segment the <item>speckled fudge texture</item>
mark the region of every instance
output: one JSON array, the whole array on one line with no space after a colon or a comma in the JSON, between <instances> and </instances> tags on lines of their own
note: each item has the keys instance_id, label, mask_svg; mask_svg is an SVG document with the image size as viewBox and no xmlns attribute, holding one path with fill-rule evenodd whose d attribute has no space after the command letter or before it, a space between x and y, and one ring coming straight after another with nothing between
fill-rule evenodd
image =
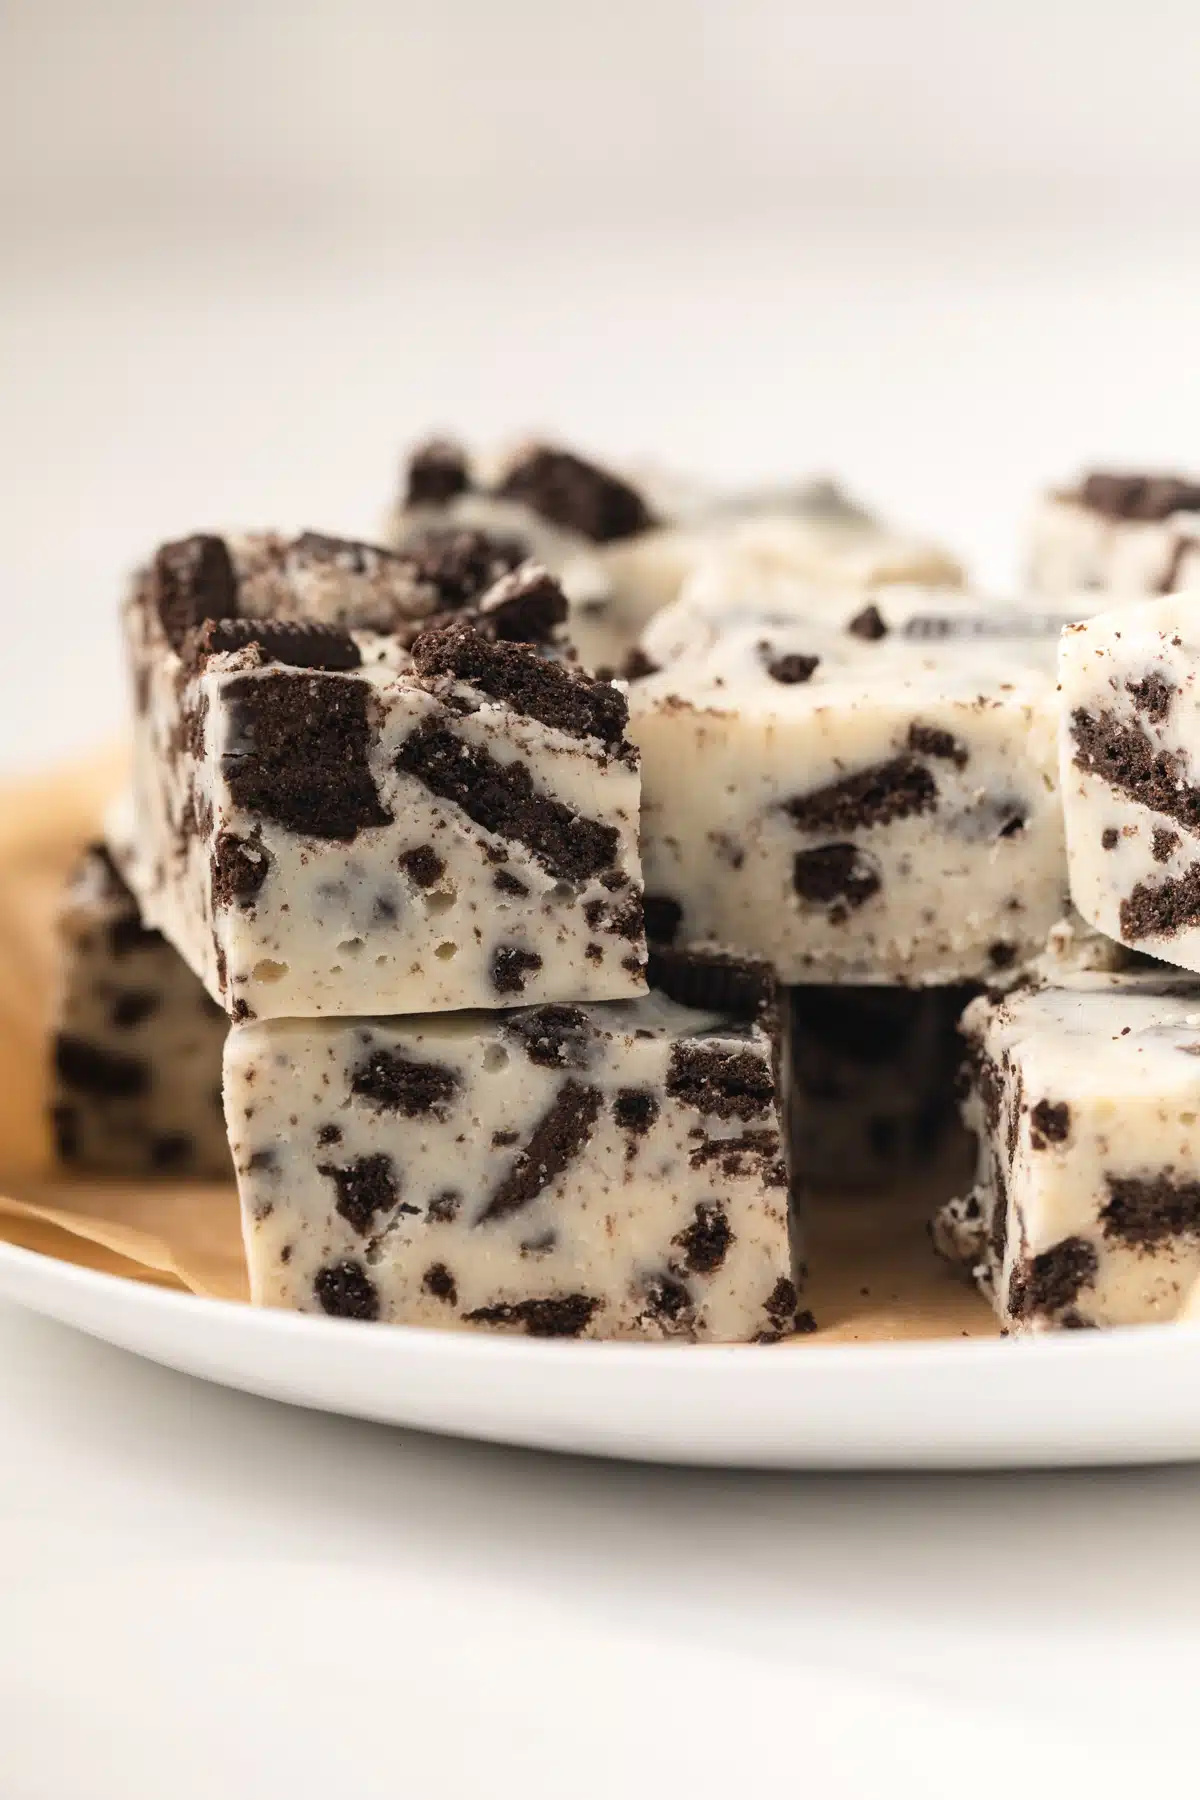
<instances>
[{"instance_id":1,"label":"speckled fudge texture","mask_svg":"<svg viewBox=\"0 0 1200 1800\"><path fill-rule=\"evenodd\" d=\"M553 624L551 600L562 598L544 571L517 569L471 600L472 613L412 631L409 564L359 545L311 552L311 541L191 539L164 547L135 583L125 615L136 697L132 880L147 920L163 930L234 1018L419 1011L553 999L615 998L644 992L638 824L639 772L622 693L509 638Z\"/></svg>"},{"instance_id":2,"label":"speckled fudge texture","mask_svg":"<svg viewBox=\"0 0 1200 1800\"><path fill-rule=\"evenodd\" d=\"M771 1040L763 1026L695 1012L656 994L640 1001L403 1019L272 1021L232 1029L225 1059L226 1107L239 1184L253 1299L259 1303L352 1319L494 1329L539 1336L736 1341L776 1337L796 1327L798 1298L788 1222L788 1184Z\"/></svg>"},{"instance_id":3,"label":"speckled fudge texture","mask_svg":"<svg viewBox=\"0 0 1200 1800\"><path fill-rule=\"evenodd\" d=\"M1065 631L1060 649L1061 781L1066 823L1069 878L1074 905L1091 925L1126 946L1194 971L1200 970L1200 691L1197 687L1200 647L1194 601L1174 597L1122 607Z\"/></svg>"},{"instance_id":4,"label":"speckled fudge texture","mask_svg":"<svg viewBox=\"0 0 1200 1800\"><path fill-rule=\"evenodd\" d=\"M1111 975L1079 973L1064 986L1019 988L1004 999L977 999L962 1021L969 1052L964 1116L979 1141L977 1177L973 1191L945 1207L934 1223L934 1241L942 1252L973 1272L1007 1330L1020 1332L1171 1320L1200 1272L1200 981L1160 971Z\"/></svg>"},{"instance_id":5,"label":"speckled fudge texture","mask_svg":"<svg viewBox=\"0 0 1200 1800\"><path fill-rule=\"evenodd\" d=\"M983 981L1037 953L1065 906L1065 856L1058 782L1052 638L1039 618L1009 610L990 619L971 598L893 589L817 622L787 610L749 607L695 615L686 635L677 616L672 628L673 663L630 686L631 732L642 752L642 849L650 933L657 941L725 947L768 959L785 983L932 986Z\"/></svg>"},{"instance_id":6,"label":"speckled fudge texture","mask_svg":"<svg viewBox=\"0 0 1200 1800\"><path fill-rule=\"evenodd\" d=\"M1083 477L1074 487L1047 495L1036 508L1030 537L1029 576L1032 587L1046 594L1060 595L1090 589L1131 596L1200 588L1200 481L1164 474L1095 472Z\"/></svg>"},{"instance_id":7,"label":"speckled fudge texture","mask_svg":"<svg viewBox=\"0 0 1200 1800\"><path fill-rule=\"evenodd\" d=\"M51 1121L59 1160L82 1171L136 1177L154 1174L220 1179L232 1173L221 1102L221 1062L228 1021L174 949L156 932L143 927L136 904L106 850L96 845L85 854L70 884L58 917L58 998L51 1040Z\"/></svg>"},{"instance_id":8,"label":"speckled fudge texture","mask_svg":"<svg viewBox=\"0 0 1200 1800\"><path fill-rule=\"evenodd\" d=\"M849 499L837 483L821 478L741 490L712 488L652 471L619 475L558 446L533 442L491 462L471 456L461 445L434 440L418 447L406 464L399 501L388 521L388 541L401 545L433 523L451 521L512 537L560 575L571 602L567 630L585 666L624 673L637 671L636 640L652 616L673 600L696 571L717 558L744 584L776 570L845 590L890 580L958 584L963 572L953 557L935 546L890 528Z\"/></svg>"}]
</instances>

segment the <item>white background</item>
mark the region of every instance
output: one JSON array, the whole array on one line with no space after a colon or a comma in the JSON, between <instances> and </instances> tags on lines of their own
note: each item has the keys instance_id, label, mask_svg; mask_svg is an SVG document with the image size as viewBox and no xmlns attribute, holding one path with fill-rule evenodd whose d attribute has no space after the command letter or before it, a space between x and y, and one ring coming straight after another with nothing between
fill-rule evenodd
<instances>
[{"instance_id":1,"label":"white background","mask_svg":"<svg viewBox=\"0 0 1200 1800\"><path fill-rule=\"evenodd\" d=\"M1022 514L1034 489L1094 458L1199 466L1200 12L1192 0L790 5L787 0L340 4L10 1L0 9L0 765L29 768L118 728L123 703L112 611L120 571L162 535L234 522L372 530L405 440L435 424L485 436L539 424L610 455L650 452L737 479L829 467L894 515L959 544L990 583L1016 579ZM711 1795L810 1788L823 1795L1035 1793L1165 1776L1183 1794L1199 1661L1197 1472L1020 1478L806 1479L637 1471L434 1442L289 1412L153 1370L12 1311L0 1321L0 1793L4 1800L327 1794Z\"/></svg>"}]
</instances>

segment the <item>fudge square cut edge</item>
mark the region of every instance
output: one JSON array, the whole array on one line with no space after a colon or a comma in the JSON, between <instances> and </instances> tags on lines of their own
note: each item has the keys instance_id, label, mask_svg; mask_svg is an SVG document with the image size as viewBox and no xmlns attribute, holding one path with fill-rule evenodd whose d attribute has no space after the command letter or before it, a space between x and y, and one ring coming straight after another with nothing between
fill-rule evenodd
<instances>
[{"instance_id":1,"label":"fudge square cut edge","mask_svg":"<svg viewBox=\"0 0 1200 1800\"><path fill-rule=\"evenodd\" d=\"M1181 596L1129 605L1101 614L1064 632L1059 654L1061 775L1072 902L1088 923L1129 948L1193 971L1200 970L1200 633L1196 601Z\"/></svg>"},{"instance_id":2,"label":"fudge square cut edge","mask_svg":"<svg viewBox=\"0 0 1200 1800\"><path fill-rule=\"evenodd\" d=\"M535 1336L769 1342L797 1327L797 1265L791 1244L785 1138L770 1032L758 1023L722 1020L653 994L639 1001L392 1019L263 1021L231 1029L225 1060L226 1109L239 1186L254 1302L348 1318L443 1327L492 1327Z\"/></svg>"},{"instance_id":3,"label":"fudge square cut edge","mask_svg":"<svg viewBox=\"0 0 1200 1800\"><path fill-rule=\"evenodd\" d=\"M979 1146L975 1186L943 1207L932 1225L938 1251L971 1272L1008 1332L1165 1322L1175 1317L1200 1273L1200 982L1158 969L1144 973L1072 975L1061 986L1017 988L1006 997L983 996L970 1003L961 1025L968 1046L963 1112Z\"/></svg>"},{"instance_id":4,"label":"fudge square cut edge","mask_svg":"<svg viewBox=\"0 0 1200 1800\"><path fill-rule=\"evenodd\" d=\"M986 980L1035 956L1065 906L1065 864L1058 778L1052 644L1012 636L924 644L895 629L875 605L856 611L840 632L821 622L745 612L741 618L707 623L694 648L630 688L631 732L642 752L642 852L649 936L681 946L728 945L772 961L785 984L945 985Z\"/></svg>"},{"instance_id":5,"label":"fudge square cut edge","mask_svg":"<svg viewBox=\"0 0 1200 1800\"><path fill-rule=\"evenodd\" d=\"M144 928L135 901L108 850L96 844L85 851L70 880L56 919L58 975L50 1044L50 1122L58 1160L71 1169L112 1176L229 1179L233 1173L222 1108L221 1065L228 1020L170 944L158 932Z\"/></svg>"},{"instance_id":6,"label":"fudge square cut edge","mask_svg":"<svg viewBox=\"0 0 1200 1800\"><path fill-rule=\"evenodd\" d=\"M509 1006L525 1001L629 997L645 991L638 827L639 759L625 735L626 703L619 690L458 619L426 631L406 649L398 637L306 619L233 618L178 632L180 577L157 566L137 580L124 612L136 701L131 879L147 921L163 931L234 1019ZM183 609L240 604L240 595L204 591ZM339 600L325 571L321 602L353 616L352 597Z\"/></svg>"}]
</instances>

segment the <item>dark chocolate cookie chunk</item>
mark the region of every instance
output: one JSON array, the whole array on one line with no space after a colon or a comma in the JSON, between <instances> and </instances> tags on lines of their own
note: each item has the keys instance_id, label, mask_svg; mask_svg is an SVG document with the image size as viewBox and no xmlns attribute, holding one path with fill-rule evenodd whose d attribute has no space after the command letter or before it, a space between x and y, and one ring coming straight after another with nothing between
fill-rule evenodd
<instances>
[{"instance_id":1,"label":"dark chocolate cookie chunk","mask_svg":"<svg viewBox=\"0 0 1200 1800\"><path fill-rule=\"evenodd\" d=\"M455 528L432 528L409 539L399 554L410 563L416 582L436 589L440 611L455 612L476 603L529 556L525 542L513 536L498 536L475 529Z\"/></svg>"},{"instance_id":2,"label":"dark chocolate cookie chunk","mask_svg":"<svg viewBox=\"0 0 1200 1800\"><path fill-rule=\"evenodd\" d=\"M871 830L894 821L935 811L938 803L938 786L928 768L909 754L903 754L785 802L784 809L798 828L808 832Z\"/></svg>"},{"instance_id":3,"label":"dark chocolate cookie chunk","mask_svg":"<svg viewBox=\"0 0 1200 1800\"><path fill-rule=\"evenodd\" d=\"M430 681L444 675L467 683L483 693L548 726L578 737L596 737L611 751L624 753L629 704L620 689L539 656L533 648L519 643L493 642L463 621L424 633L412 646L413 664L419 674Z\"/></svg>"},{"instance_id":4,"label":"dark chocolate cookie chunk","mask_svg":"<svg viewBox=\"0 0 1200 1800\"><path fill-rule=\"evenodd\" d=\"M875 860L852 843L835 843L796 854L793 861L793 886L798 896L809 904L841 909L842 916L864 904L882 889L882 878Z\"/></svg>"},{"instance_id":5,"label":"dark chocolate cookie chunk","mask_svg":"<svg viewBox=\"0 0 1200 1800\"><path fill-rule=\"evenodd\" d=\"M334 1209L362 1236L367 1236L378 1216L391 1213L400 1203L400 1187L397 1172L391 1157L384 1153L358 1158L346 1165L318 1164L318 1173L333 1181L337 1196ZM408 1211L418 1213L418 1208L409 1206Z\"/></svg>"},{"instance_id":6,"label":"dark chocolate cookie chunk","mask_svg":"<svg viewBox=\"0 0 1200 1800\"><path fill-rule=\"evenodd\" d=\"M744 1120L760 1116L769 1110L775 1097L775 1082L769 1062L754 1050L729 1048L690 1039L673 1044L668 1065L667 1093L698 1112L722 1118L737 1117Z\"/></svg>"},{"instance_id":7,"label":"dark chocolate cookie chunk","mask_svg":"<svg viewBox=\"0 0 1200 1800\"><path fill-rule=\"evenodd\" d=\"M651 950L647 974L649 986L682 1005L735 1018L753 1018L774 1006L778 998L778 983L771 962L720 951L684 950L656 947Z\"/></svg>"},{"instance_id":8,"label":"dark chocolate cookie chunk","mask_svg":"<svg viewBox=\"0 0 1200 1800\"><path fill-rule=\"evenodd\" d=\"M495 491L502 497L521 502L552 523L574 531L600 544L632 536L657 523L641 495L629 484L613 474L569 452L544 445L534 445L510 465Z\"/></svg>"},{"instance_id":9,"label":"dark chocolate cookie chunk","mask_svg":"<svg viewBox=\"0 0 1200 1800\"><path fill-rule=\"evenodd\" d=\"M325 673L306 675L269 671L232 680L224 689L231 720L231 746L222 758L222 770L235 803L247 812L272 820L302 835L349 842L360 830L389 823L391 816L381 805L369 764L372 736L369 709L372 693L365 681Z\"/></svg>"},{"instance_id":10,"label":"dark chocolate cookie chunk","mask_svg":"<svg viewBox=\"0 0 1200 1800\"><path fill-rule=\"evenodd\" d=\"M376 1321L380 1315L379 1294L362 1265L356 1261L348 1259L320 1269L314 1279L314 1294L322 1309L331 1316L366 1321Z\"/></svg>"},{"instance_id":11,"label":"dark chocolate cookie chunk","mask_svg":"<svg viewBox=\"0 0 1200 1800\"><path fill-rule=\"evenodd\" d=\"M462 1316L467 1323L501 1326L521 1326L530 1337L577 1337L583 1333L604 1302L578 1292L564 1295L500 1303L476 1309Z\"/></svg>"},{"instance_id":12,"label":"dark chocolate cookie chunk","mask_svg":"<svg viewBox=\"0 0 1200 1800\"><path fill-rule=\"evenodd\" d=\"M539 564L531 563L504 576L481 597L478 610L480 627L487 634L505 641L548 646L553 644L568 614L567 599L558 581Z\"/></svg>"},{"instance_id":13,"label":"dark chocolate cookie chunk","mask_svg":"<svg viewBox=\"0 0 1200 1800\"><path fill-rule=\"evenodd\" d=\"M444 505L469 489L471 485L467 455L463 447L452 439L432 436L416 446L410 454L406 468L405 497L407 506Z\"/></svg>"},{"instance_id":14,"label":"dark chocolate cookie chunk","mask_svg":"<svg viewBox=\"0 0 1200 1800\"><path fill-rule=\"evenodd\" d=\"M169 645L179 651L188 632L208 619L232 618L238 614L238 580L226 542L218 536L200 534L165 544L157 552L149 575L149 595Z\"/></svg>"},{"instance_id":15,"label":"dark chocolate cookie chunk","mask_svg":"<svg viewBox=\"0 0 1200 1800\"><path fill-rule=\"evenodd\" d=\"M568 1078L559 1089L551 1105L537 1122L524 1147L519 1151L510 1169L497 1185L476 1222L480 1224L506 1217L528 1205L565 1170L585 1146L601 1110L601 1091Z\"/></svg>"},{"instance_id":16,"label":"dark chocolate cookie chunk","mask_svg":"<svg viewBox=\"0 0 1200 1800\"><path fill-rule=\"evenodd\" d=\"M194 671L202 667L208 657L249 648L257 649L261 662L285 664L292 667L344 672L361 667L361 653L349 632L324 623L303 620L233 618L207 621L186 637L181 652L185 666Z\"/></svg>"},{"instance_id":17,"label":"dark chocolate cookie chunk","mask_svg":"<svg viewBox=\"0 0 1200 1800\"><path fill-rule=\"evenodd\" d=\"M527 766L520 762L501 763L482 747L473 745L431 721L423 721L405 740L396 759L396 772L413 777L441 798L451 801L486 831L523 844L558 881L581 882L613 866L619 847L619 834L615 827L582 817L536 790Z\"/></svg>"},{"instance_id":18,"label":"dark chocolate cookie chunk","mask_svg":"<svg viewBox=\"0 0 1200 1800\"><path fill-rule=\"evenodd\" d=\"M1200 483L1180 476L1102 472L1087 474L1076 496L1084 505L1111 518L1161 523L1176 512L1200 510Z\"/></svg>"},{"instance_id":19,"label":"dark chocolate cookie chunk","mask_svg":"<svg viewBox=\"0 0 1200 1800\"><path fill-rule=\"evenodd\" d=\"M447 1065L411 1060L398 1051L378 1048L367 1055L351 1076L351 1093L383 1110L398 1112L410 1118L432 1115L442 1118L459 1090L459 1076Z\"/></svg>"}]
</instances>

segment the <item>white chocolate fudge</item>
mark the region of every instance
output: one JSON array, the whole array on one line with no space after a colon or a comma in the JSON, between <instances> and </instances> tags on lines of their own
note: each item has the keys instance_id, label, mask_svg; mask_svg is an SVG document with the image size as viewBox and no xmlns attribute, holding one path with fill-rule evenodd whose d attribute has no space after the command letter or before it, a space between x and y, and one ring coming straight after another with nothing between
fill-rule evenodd
<instances>
[{"instance_id":1,"label":"white chocolate fudge","mask_svg":"<svg viewBox=\"0 0 1200 1800\"><path fill-rule=\"evenodd\" d=\"M1190 970L1200 970L1200 669L1200 637L1194 600L1181 596L1134 604L1095 617L1064 632L1059 654L1062 791L1066 825L1069 881L1074 905L1091 925L1126 946Z\"/></svg>"},{"instance_id":2,"label":"white chocolate fudge","mask_svg":"<svg viewBox=\"0 0 1200 1800\"><path fill-rule=\"evenodd\" d=\"M1094 473L1083 478L1075 488L1049 494L1038 504L1030 531L1029 585L1046 595L1058 595L1089 589L1130 596L1200 588L1200 482L1169 475Z\"/></svg>"},{"instance_id":3,"label":"white chocolate fudge","mask_svg":"<svg viewBox=\"0 0 1200 1800\"><path fill-rule=\"evenodd\" d=\"M51 1122L60 1161L82 1171L120 1176L166 1175L221 1179L232 1173L221 1102L221 1059L229 1022L173 948L158 933L144 928L135 902L108 853L98 845L87 852L72 879L58 917L58 998L52 1030Z\"/></svg>"},{"instance_id":4,"label":"white chocolate fudge","mask_svg":"<svg viewBox=\"0 0 1200 1800\"><path fill-rule=\"evenodd\" d=\"M743 580L778 570L835 587L855 589L891 580L955 585L963 579L960 564L939 547L894 531L848 498L838 485L825 478L747 490L720 491L647 470L619 476L558 447L532 443L488 464L448 441L420 445L407 464L403 494L388 520L387 539L398 546L440 521L475 528L515 541L559 575L571 604L566 630L586 667L626 670L640 634L655 613L674 600L689 577L716 555L734 565Z\"/></svg>"},{"instance_id":5,"label":"white chocolate fudge","mask_svg":"<svg viewBox=\"0 0 1200 1800\"><path fill-rule=\"evenodd\" d=\"M1006 1327L1013 1332L1160 1321L1174 1319L1200 1272L1200 982L1160 970L1133 974L1078 974L1061 987L1019 988L1003 999L979 998L963 1015L970 1081L963 1114L979 1141L976 1185L969 1195L946 1206L933 1225L937 1248L972 1271Z\"/></svg>"},{"instance_id":6,"label":"white chocolate fudge","mask_svg":"<svg viewBox=\"0 0 1200 1800\"><path fill-rule=\"evenodd\" d=\"M669 667L630 686L631 731L642 752L642 849L651 940L724 947L771 961L783 983L941 985L984 980L1035 955L1065 907L1065 855L1058 793L1053 638L1039 634L1037 618L1008 610L992 618L968 597L892 589L855 611L839 629L782 611L744 609L697 619L694 634Z\"/></svg>"},{"instance_id":7,"label":"white chocolate fudge","mask_svg":"<svg viewBox=\"0 0 1200 1800\"><path fill-rule=\"evenodd\" d=\"M543 571L516 571L479 599L471 618L427 629L405 649L400 636L361 626L362 613L382 626L391 600L375 576L388 559L355 545L313 560L293 545L296 580L273 564L269 619L249 609L261 602L252 572L263 542L197 538L165 547L135 584L125 615L136 697L132 881L147 921L163 931L234 1019L498 1006L549 999L621 998L644 992L636 751L626 738L623 694L507 638L558 594Z\"/></svg>"},{"instance_id":8,"label":"white chocolate fudge","mask_svg":"<svg viewBox=\"0 0 1200 1800\"><path fill-rule=\"evenodd\" d=\"M447 1327L487 1327L538 1336L736 1341L770 1339L802 1327L789 1232L788 1184L771 1035L758 1023L730 1022L653 994L640 1001L408 1018L262 1022L232 1029L225 1058L226 1109L241 1198L252 1298L260 1304L356 1319Z\"/></svg>"}]
</instances>

